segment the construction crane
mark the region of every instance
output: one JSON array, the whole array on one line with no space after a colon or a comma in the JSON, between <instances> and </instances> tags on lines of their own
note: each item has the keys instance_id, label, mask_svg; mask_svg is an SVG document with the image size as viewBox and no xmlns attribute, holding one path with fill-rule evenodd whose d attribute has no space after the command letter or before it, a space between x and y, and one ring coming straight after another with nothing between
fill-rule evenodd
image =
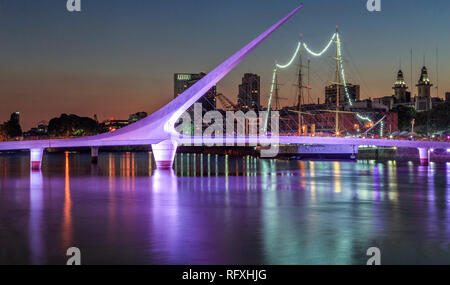
<instances>
[{"instance_id":1,"label":"construction crane","mask_svg":"<svg viewBox=\"0 0 450 285\"><path fill-rule=\"evenodd\" d=\"M231 111L234 110L238 110L238 108L231 100L221 93L218 93L216 96L216 97L220 102L224 109L227 110Z\"/></svg>"}]
</instances>

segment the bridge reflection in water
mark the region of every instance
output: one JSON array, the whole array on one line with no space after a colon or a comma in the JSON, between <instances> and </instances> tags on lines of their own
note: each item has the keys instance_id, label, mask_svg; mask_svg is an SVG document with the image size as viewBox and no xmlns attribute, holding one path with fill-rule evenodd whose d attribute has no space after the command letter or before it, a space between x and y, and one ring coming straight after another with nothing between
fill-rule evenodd
<instances>
[{"instance_id":1,"label":"bridge reflection in water","mask_svg":"<svg viewBox=\"0 0 450 285\"><path fill-rule=\"evenodd\" d=\"M378 245L382 250L384 263L450 263L448 244L450 237L450 164L433 164L427 168L412 163L391 161L382 163L373 161L342 162L262 160L250 157L240 158L200 154L177 154L173 171L156 170L151 153L100 153L98 166L90 166L90 154L76 153L48 154L43 172L29 172L27 155L0 155L0 246L3 250L0 256L0 263L65 264L65 250L70 246L80 247L84 264L204 264L365 264L365 249Z\"/></svg>"}]
</instances>

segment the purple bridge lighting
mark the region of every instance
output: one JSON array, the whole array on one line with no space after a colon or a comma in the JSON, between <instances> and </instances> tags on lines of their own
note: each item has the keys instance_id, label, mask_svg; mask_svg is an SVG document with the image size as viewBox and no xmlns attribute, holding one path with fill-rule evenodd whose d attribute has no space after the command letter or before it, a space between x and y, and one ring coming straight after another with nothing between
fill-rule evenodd
<instances>
[{"instance_id":1,"label":"purple bridge lighting","mask_svg":"<svg viewBox=\"0 0 450 285\"><path fill-rule=\"evenodd\" d=\"M174 125L180 116L212 87L239 64L245 58L262 42L303 7L300 5L233 55L218 66L195 84L169 103L151 115L131 125L112 132L83 138L4 142L0 143L0 150L30 150L30 165L32 170L40 170L44 149L49 148L90 147L94 160L98 155L98 148L105 146L136 145L151 145L155 161L158 168L171 168L178 144L185 144L192 141L193 137L183 137L175 131ZM318 137L269 137L261 138L235 137L233 138L212 138L208 139L198 138L202 141L211 143L215 141L232 140L239 142L254 141L267 143L294 144L338 144L388 146L405 147L413 147L418 148L422 164L428 164L429 149L436 148L450 148L450 143L415 141L406 141L377 139L371 140L367 139Z\"/></svg>"}]
</instances>

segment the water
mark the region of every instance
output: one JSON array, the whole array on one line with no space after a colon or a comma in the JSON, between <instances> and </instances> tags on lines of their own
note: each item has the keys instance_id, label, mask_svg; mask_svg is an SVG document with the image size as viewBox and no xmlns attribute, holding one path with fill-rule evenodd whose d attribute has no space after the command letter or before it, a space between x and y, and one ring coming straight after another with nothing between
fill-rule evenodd
<instances>
[{"instance_id":1,"label":"water","mask_svg":"<svg viewBox=\"0 0 450 285\"><path fill-rule=\"evenodd\" d=\"M450 264L450 163L422 167L412 163L362 161L356 162L328 162L265 160L208 155L177 155L174 172L156 170L149 153L100 153L98 166L91 166L88 153L63 153L45 154L43 172L29 173L28 154L0 154L0 264L66 264L66 249L73 246L80 248L83 264L366 264L366 250L373 246L380 247L383 264Z\"/></svg>"}]
</instances>

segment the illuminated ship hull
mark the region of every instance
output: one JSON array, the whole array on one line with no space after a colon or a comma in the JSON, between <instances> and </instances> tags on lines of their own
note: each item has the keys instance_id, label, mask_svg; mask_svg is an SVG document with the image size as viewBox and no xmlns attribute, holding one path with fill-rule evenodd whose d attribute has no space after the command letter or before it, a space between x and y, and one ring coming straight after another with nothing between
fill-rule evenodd
<instances>
[{"instance_id":1,"label":"illuminated ship hull","mask_svg":"<svg viewBox=\"0 0 450 285\"><path fill-rule=\"evenodd\" d=\"M358 152L358 146L346 145L299 145L295 146L285 146L287 147L280 146L280 156L299 160L307 159L318 160L356 160Z\"/></svg>"}]
</instances>

